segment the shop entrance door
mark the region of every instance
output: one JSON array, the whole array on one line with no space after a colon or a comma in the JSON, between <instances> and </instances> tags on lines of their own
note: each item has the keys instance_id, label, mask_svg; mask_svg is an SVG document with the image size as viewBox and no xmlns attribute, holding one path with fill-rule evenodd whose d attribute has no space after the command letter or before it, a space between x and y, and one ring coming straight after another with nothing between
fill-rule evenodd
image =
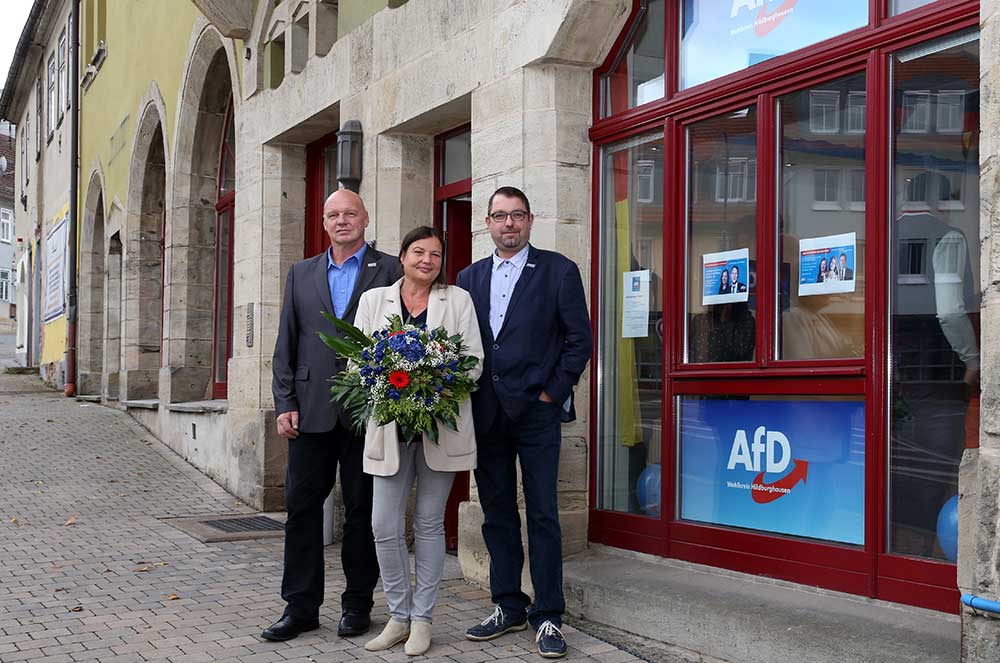
<instances>
[{"instance_id":1,"label":"shop entrance door","mask_svg":"<svg viewBox=\"0 0 1000 663\"><path fill-rule=\"evenodd\" d=\"M464 126L436 137L435 145L435 226L444 234L446 246L444 267L449 284L454 284L459 272L472 262L472 231L471 170L470 127ZM458 506L469 498L469 471L457 473L446 507L445 518L446 547L451 551L457 550L458 540Z\"/></svg>"}]
</instances>

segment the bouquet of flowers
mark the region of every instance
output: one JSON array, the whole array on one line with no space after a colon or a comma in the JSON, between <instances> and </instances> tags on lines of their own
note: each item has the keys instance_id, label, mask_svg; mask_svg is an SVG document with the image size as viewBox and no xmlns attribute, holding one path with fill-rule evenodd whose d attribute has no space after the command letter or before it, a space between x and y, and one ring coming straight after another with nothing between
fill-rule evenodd
<instances>
[{"instance_id":1,"label":"bouquet of flowers","mask_svg":"<svg viewBox=\"0 0 1000 663\"><path fill-rule=\"evenodd\" d=\"M395 422L406 440L424 433L437 444L439 421L456 432L460 404L477 388L469 373L480 359L463 353L466 347L462 335L450 335L442 326L432 330L403 323L399 315L387 317L388 324L368 335L353 325L324 312L324 316L344 335L339 338L320 331L322 342L348 360L347 368L332 379L331 395L347 409L357 433L362 434L370 418L379 426Z\"/></svg>"}]
</instances>

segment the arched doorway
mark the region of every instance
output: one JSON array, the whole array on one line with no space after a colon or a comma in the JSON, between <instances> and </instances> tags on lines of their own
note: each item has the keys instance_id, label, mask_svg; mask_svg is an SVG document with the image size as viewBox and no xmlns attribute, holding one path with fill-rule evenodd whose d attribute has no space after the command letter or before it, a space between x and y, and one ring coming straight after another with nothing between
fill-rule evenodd
<instances>
[{"instance_id":1,"label":"arched doorway","mask_svg":"<svg viewBox=\"0 0 1000 663\"><path fill-rule=\"evenodd\" d=\"M181 95L181 108L197 110L179 117L175 139L172 201L168 253L172 265L169 292L168 314L172 319L168 341L169 402L179 402L227 398L228 361L232 354L234 212L235 194L236 113L230 53L221 37L214 29L206 28L199 37L190 56Z\"/></svg>"},{"instance_id":2,"label":"arched doorway","mask_svg":"<svg viewBox=\"0 0 1000 663\"><path fill-rule=\"evenodd\" d=\"M104 198L99 176L96 172L91 179L84 208L84 215L80 246L80 260L78 369L78 392L83 395L99 395L101 391L101 375L104 365L105 251L105 227Z\"/></svg>"},{"instance_id":3,"label":"arched doorway","mask_svg":"<svg viewBox=\"0 0 1000 663\"><path fill-rule=\"evenodd\" d=\"M156 104L150 102L142 115L137 130L131 165L126 235L124 239L125 259L124 287L125 295L124 336L124 369L121 382L122 397L129 400L157 398L162 346L166 169L162 120Z\"/></svg>"}]
</instances>

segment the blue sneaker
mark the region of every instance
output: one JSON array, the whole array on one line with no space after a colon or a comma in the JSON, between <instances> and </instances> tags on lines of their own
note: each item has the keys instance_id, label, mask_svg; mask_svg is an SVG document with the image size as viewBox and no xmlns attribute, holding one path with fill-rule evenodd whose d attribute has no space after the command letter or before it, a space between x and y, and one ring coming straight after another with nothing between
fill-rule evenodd
<instances>
[{"instance_id":1,"label":"blue sneaker","mask_svg":"<svg viewBox=\"0 0 1000 663\"><path fill-rule=\"evenodd\" d=\"M497 605L493 613L478 625L467 630L465 635L467 639L474 641L484 641L491 640L509 632L526 630L527 624L526 616L522 614L519 620L505 613L501 606Z\"/></svg>"},{"instance_id":2,"label":"blue sneaker","mask_svg":"<svg viewBox=\"0 0 1000 663\"><path fill-rule=\"evenodd\" d=\"M535 638L538 652L542 657L549 658L560 658L566 655L567 651L567 647L565 639L559 628L552 621L544 621L537 630Z\"/></svg>"}]
</instances>

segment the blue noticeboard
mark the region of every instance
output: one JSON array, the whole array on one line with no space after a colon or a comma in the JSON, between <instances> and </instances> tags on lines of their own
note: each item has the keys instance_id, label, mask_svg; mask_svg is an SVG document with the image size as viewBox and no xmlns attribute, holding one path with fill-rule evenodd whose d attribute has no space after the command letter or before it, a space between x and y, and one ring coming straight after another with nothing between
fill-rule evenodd
<instances>
[{"instance_id":1,"label":"blue noticeboard","mask_svg":"<svg viewBox=\"0 0 1000 663\"><path fill-rule=\"evenodd\" d=\"M680 411L680 515L681 519L860 545L864 543L865 463L863 401L772 400L746 400L682 397Z\"/></svg>"}]
</instances>

